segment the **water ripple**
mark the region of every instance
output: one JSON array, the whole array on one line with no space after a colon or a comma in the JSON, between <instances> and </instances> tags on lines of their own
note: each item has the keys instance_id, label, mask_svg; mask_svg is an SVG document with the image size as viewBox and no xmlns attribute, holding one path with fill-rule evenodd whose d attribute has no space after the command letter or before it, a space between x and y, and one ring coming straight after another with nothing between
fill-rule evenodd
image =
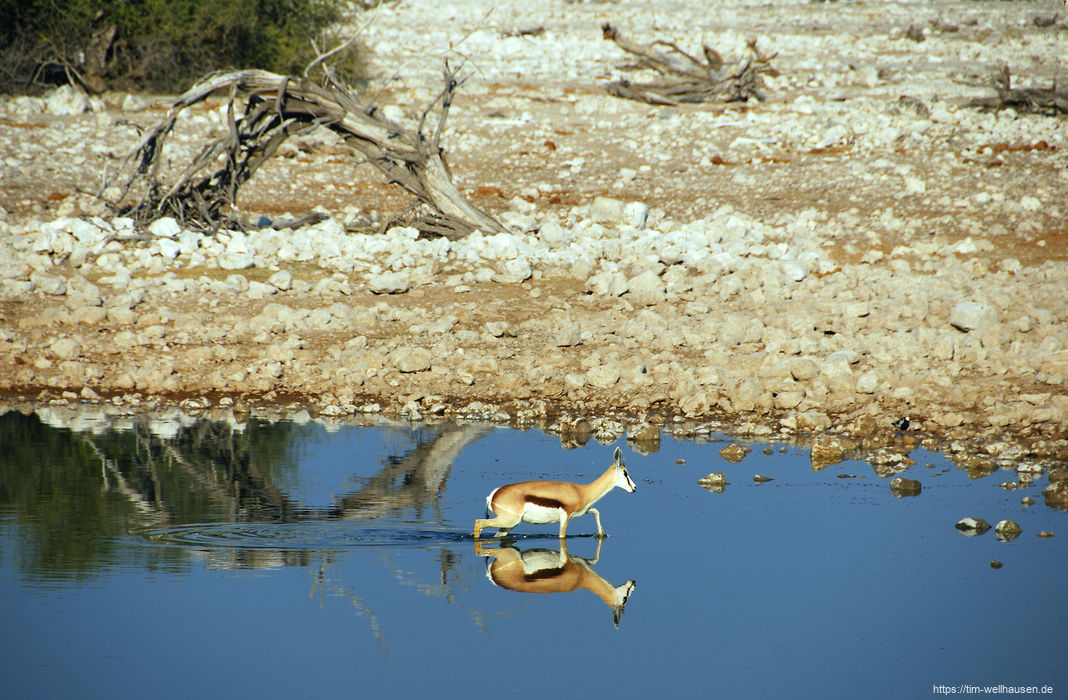
<instances>
[{"instance_id":1,"label":"water ripple","mask_svg":"<svg viewBox=\"0 0 1068 700\"><path fill-rule=\"evenodd\" d=\"M150 543L166 546L206 548L289 550L314 550L368 547L420 547L438 545L452 545L470 537L469 533L430 526L423 523L384 523L372 525L361 523L303 521L292 523L221 523L189 524L143 532L142 537Z\"/></svg>"}]
</instances>

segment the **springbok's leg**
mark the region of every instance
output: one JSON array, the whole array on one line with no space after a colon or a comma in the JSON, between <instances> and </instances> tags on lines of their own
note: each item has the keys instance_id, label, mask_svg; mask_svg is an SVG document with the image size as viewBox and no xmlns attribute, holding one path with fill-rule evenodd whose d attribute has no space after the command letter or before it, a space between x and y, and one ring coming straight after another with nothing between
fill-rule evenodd
<instances>
[{"instance_id":1,"label":"springbok's leg","mask_svg":"<svg viewBox=\"0 0 1068 700\"><path fill-rule=\"evenodd\" d=\"M594 515L597 527L598 533L598 538L604 538L606 535L603 529L600 518L598 509L593 508L589 508L587 512Z\"/></svg>"},{"instance_id":2,"label":"springbok's leg","mask_svg":"<svg viewBox=\"0 0 1068 700\"><path fill-rule=\"evenodd\" d=\"M479 539L482 530L486 527L495 527L499 528L494 537L503 537L520 522L521 515L512 513L505 511L490 519L476 519L474 525L474 538Z\"/></svg>"},{"instance_id":3,"label":"springbok's leg","mask_svg":"<svg viewBox=\"0 0 1068 700\"><path fill-rule=\"evenodd\" d=\"M566 512L561 509L560 512L560 524L559 539L563 541L566 537L566 532L569 518Z\"/></svg>"},{"instance_id":4,"label":"springbok's leg","mask_svg":"<svg viewBox=\"0 0 1068 700\"><path fill-rule=\"evenodd\" d=\"M603 542L603 538L597 537L597 543L595 553L593 558L589 560L586 560L589 565L595 565L599 560L600 555Z\"/></svg>"}]
</instances>

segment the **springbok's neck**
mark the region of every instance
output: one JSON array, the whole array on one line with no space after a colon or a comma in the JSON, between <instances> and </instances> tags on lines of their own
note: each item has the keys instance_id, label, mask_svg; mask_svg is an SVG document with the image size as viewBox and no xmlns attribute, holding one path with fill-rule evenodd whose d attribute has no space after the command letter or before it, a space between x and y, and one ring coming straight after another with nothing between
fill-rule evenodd
<instances>
[{"instance_id":1,"label":"springbok's neck","mask_svg":"<svg viewBox=\"0 0 1068 700\"><path fill-rule=\"evenodd\" d=\"M614 608L618 608L623 597L618 590L602 577L586 562L577 557L572 557L571 560L583 573L580 586L596 595L606 604Z\"/></svg>"},{"instance_id":2,"label":"springbok's neck","mask_svg":"<svg viewBox=\"0 0 1068 700\"><path fill-rule=\"evenodd\" d=\"M615 485L616 478L615 473L616 465L612 464L602 475L592 482L584 486L583 490L587 503L591 505L608 493Z\"/></svg>"}]
</instances>

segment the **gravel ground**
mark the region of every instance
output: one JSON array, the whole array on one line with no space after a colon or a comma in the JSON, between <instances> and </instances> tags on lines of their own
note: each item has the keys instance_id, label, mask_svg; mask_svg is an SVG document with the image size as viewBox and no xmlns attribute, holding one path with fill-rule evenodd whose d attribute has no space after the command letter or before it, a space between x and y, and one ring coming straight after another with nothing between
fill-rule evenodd
<instances>
[{"instance_id":1,"label":"gravel ground","mask_svg":"<svg viewBox=\"0 0 1068 700\"><path fill-rule=\"evenodd\" d=\"M376 412L413 418L458 417L544 424L573 439L629 433L639 443L666 430L685 433L725 426L756 437L835 438L891 464L919 441L957 454L974 469L1068 461L1068 166L1066 117L974 109L968 102L993 95L988 77L1004 62L1021 85L1049 86L1061 76L1068 15L1048 23L1061 2L790 3L590 2L535 1L496 8L487 0L423 4L404 1L353 17L371 62L372 90L396 75L379 99L391 117L411 125L439 89L444 58L468 74L443 136L455 178L470 199L505 222L514 232L455 241L418 239L411 228L380 228L408 202L326 133L292 138L243 190L239 212L250 223L318 210L330 216L314 226L201 235L163 219L141 238L87 195L137 142L131 124L160 120L167 98L111 94L86 100L63 89L42 98L0 98L0 392L54 404L88 402L122 408L179 404L192 412L293 405L331 419ZM608 96L604 84L630 75L627 55L600 35L605 21L639 42L669 38L694 53L703 41L733 61L754 37L779 73L765 80L763 103L654 106ZM226 123L218 100L193 111L174 139L173 163L187 159Z\"/></svg>"}]
</instances>

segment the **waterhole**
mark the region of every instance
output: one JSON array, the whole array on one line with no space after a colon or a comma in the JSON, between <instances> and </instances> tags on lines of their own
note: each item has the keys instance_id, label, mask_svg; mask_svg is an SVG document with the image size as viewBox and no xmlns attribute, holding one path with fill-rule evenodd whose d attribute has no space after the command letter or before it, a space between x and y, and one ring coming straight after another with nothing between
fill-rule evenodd
<instances>
[{"instance_id":1,"label":"waterhole","mask_svg":"<svg viewBox=\"0 0 1068 700\"><path fill-rule=\"evenodd\" d=\"M670 697L929 696L939 685L1068 687L1062 656L1068 645L1063 598L1068 516L1042 498L1049 474L1004 468L977 473L921 448L900 448L901 461L870 463L859 458L814 466L808 447L744 442L716 432L686 441L663 435L657 449L620 440L563 445L556 435L481 425L385 423L356 425L250 419L245 424L142 416L107 425L11 411L0 417L0 589L4 617L0 689L5 697L255 696L474 697L508 682L535 693L534 682L612 697ZM486 517L486 496L499 485L529 480L594 481L611 466L616 446L637 489L608 491L596 505L608 537L598 539L593 515L575 518L561 542L555 525L520 524L505 538L471 536L474 520ZM957 529L967 517L1017 523L1020 533Z\"/></svg>"}]
</instances>

